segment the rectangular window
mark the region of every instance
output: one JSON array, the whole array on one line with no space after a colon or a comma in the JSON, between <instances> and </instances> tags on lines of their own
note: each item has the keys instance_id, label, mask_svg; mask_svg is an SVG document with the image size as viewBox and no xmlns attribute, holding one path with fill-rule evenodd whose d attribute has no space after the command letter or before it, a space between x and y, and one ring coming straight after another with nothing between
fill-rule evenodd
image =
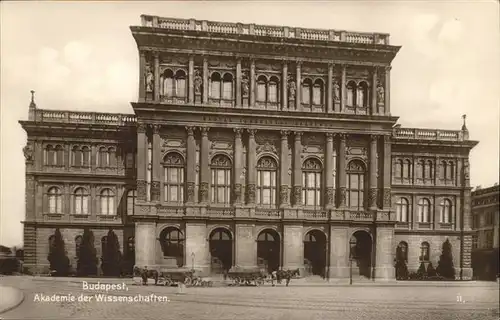
<instances>
[{"instance_id":1,"label":"rectangular window","mask_svg":"<svg viewBox=\"0 0 500 320\"><path fill-rule=\"evenodd\" d=\"M322 104L321 103L321 91L320 87L315 86L314 88L313 86L313 104L318 105Z\"/></svg>"},{"instance_id":2,"label":"rectangular window","mask_svg":"<svg viewBox=\"0 0 500 320\"><path fill-rule=\"evenodd\" d=\"M302 103L307 104L311 103L310 102L310 88L308 86L304 85L302 88Z\"/></svg>"},{"instance_id":3,"label":"rectangular window","mask_svg":"<svg viewBox=\"0 0 500 320\"><path fill-rule=\"evenodd\" d=\"M221 90L220 86L220 82L216 81L212 81L211 84L211 97L215 99L220 99L220 94L221 94L220 90Z\"/></svg>"},{"instance_id":4,"label":"rectangular window","mask_svg":"<svg viewBox=\"0 0 500 320\"><path fill-rule=\"evenodd\" d=\"M184 79L177 79L176 85L176 93L177 97L185 97L186 95L186 80Z\"/></svg>"},{"instance_id":5,"label":"rectangular window","mask_svg":"<svg viewBox=\"0 0 500 320\"><path fill-rule=\"evenodd\" d=\"M266 85L263 83L258 83L257 86L257 101L264 102L266 101Z\"/></svg>"},{"instance_id":6,"label":"rectangular window","mask_svg":"<svg viewBox=\"0 0 500 320\"><path fill-rule=\"evenodd\" d=\"M227 81L223 83L223 99L230 100L234 97L233 96L232 82L229 82Z\"/></svg>"},{"instance_id":7,"label":"rectangular window","mask_svg":"<svg viewBox=\"0 0 500 320\"><path fill-rule=\"evenodd\" d=\"M164 84L164 94L169 97L175 96L174 95L174 82L173 78L166 78Z\"/></svg>"},{"instance_id":8,"label":"rectangular window","mask_svg":"<svg viewBox=\"0 0 500 320\"><path fill-rule=\"evenodd\" d=\"M274 83L270 83L269 86L269 90L268 94L269 102L276 103L277 101L277 85Z\"/></svg>"}]
</instances>

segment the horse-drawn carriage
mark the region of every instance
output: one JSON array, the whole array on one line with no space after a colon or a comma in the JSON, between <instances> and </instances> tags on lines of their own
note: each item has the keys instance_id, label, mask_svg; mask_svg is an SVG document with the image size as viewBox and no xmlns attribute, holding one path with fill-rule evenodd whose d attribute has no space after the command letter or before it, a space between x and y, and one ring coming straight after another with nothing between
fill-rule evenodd
<instances>
[{"instance_id":1,"label":"horse-drawn carriage","mask_svg":"<svg viewBox=\"0 0 500 320\"><path fill-rule=\"evenodd\" d=\"M261 270L244 270L232 269L227 272L228 278L233 281L233 285L251 285L253 284L257 286L264 284L267 277L266 273Z\"/></svg>"},{"instance_id":2,"label":"horse-drawn carriage","mask_svg":"<svg viewBox=\"0 0 500 320\"><path fill-rule=\"evenodd\" d=\"M212 286L212 281L201 277L197 275L195 270L179 270L159 271L152 269L146 269L148 268L141 269L135 266L134 271L134 279L136 279L136 283L139 282L143 284L147 284L154 281L154 285L170 286L175 285L183 284L187 286Z\"/></svg>"}]
</instances>

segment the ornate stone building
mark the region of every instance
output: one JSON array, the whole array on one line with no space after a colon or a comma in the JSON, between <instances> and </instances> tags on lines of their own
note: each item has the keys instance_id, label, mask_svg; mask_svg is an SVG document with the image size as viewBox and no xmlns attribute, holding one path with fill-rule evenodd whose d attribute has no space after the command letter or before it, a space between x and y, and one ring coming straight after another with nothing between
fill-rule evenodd
<instances>
[{"instance_id":1,"label":"ornate stone building","mask_svg":"<svg viewBox=\"0 0 500 320\"><path fill-rule=\"evenodd\" d=\"M452 243L457 274L466 278L471 278L470 256L472 241L470 218L469 152L478 143L470 140L465 125L457 131L404 128L396 127L397 117L391 115L390 90L391 62L401 47L389 45L389 34L367 33L177 19L142 16L142 25L130 27L140 55L139 100L132 103L134 115L40 110L32 100L28 121L20 121L28 136L26 155L26 181L25 264L36 269L46 268L50 236L57 226L64 237L69 258L74 262L84 226L92 230L98 257L108 228L116 230L123 253L135 252L135 265L160 269L193 268L214 274L232 268L300 269L303 274L315 274L333 278L348 278L350 252L354 260L354 275L379 279L394 279L394 259L397 248L404 248L410 269L416 269L421 261L437 263L442 243L448 238Z\"/></svg>"},{"instance_id":2,"label":"ornate stone building","mask_svg":"<svg viewBox=\"0 0 500 320\"><path fill-rule=\"evenodd\" d=\"M482 189L477 187L472 193L472 217L473 221L472 225L474 231L472 255L472 263L474 271L474 275L477 279L484 280L495 280L496 276L500 273L499 254L500 232L499 234L500 216L500 186L497 184L491 187Z\"/></svg>"}]
</instances>

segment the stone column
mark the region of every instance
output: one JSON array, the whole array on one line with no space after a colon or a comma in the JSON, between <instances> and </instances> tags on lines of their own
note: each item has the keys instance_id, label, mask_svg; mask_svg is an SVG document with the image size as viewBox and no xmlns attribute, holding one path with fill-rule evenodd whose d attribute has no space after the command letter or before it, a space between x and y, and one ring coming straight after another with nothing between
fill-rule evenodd
<instances>
[{"instance_id":1,"label":"stone column","mask_svg":"<svg viewBox=\"0 0 500 320\"><path fill-rule=\"evenodd\" d=\"M328 66L328 74L327 93L326 97L327 101L327 113L333 113L333 68L333 64L329 63Z\"/></svg>"},{"instance_id":2,"label":"stone column","mask_svg":"<svg viewBox=\"0 0 500 320\"><path fill-rule=\"evenodd\" d=\"M208 103L209 83L208 65L208 61L207 58L204 58L203 61L203 103L206 104Z\"/></svg>"},{"instance_id":3,"label":"stone column","mask_svg":"<svg viewBox=\"0 0 500 320\"><path fill-rule=\"evenodd\" d=\"M302 135L302 132L295 132L294 148L293 175L293 190L294 206L296 207L302 205L302 198L301 200L302 192L302 170L301 168L302 164L301 160L302 148L302 143L301 139Z\"/></svg>"},{"instance_id":4,"label":"stone column","mask_svg":"<svg viewBox=\"0 0 500 320\"><path fill-rule=\"evenodd\" d=\"M161 144L160 129L161 129L160 125L153 125L153 131L152 154L152 159L151 164L152 162L153 177L151 187L151 200L154 202L160 201L160 183L162 175L161 164Z\"/></svg>"},{"instance_id":5,"label":"stone column","mask_svg":"<svg viewBox=\"0 0 500 320\"><path fill-rule=\"evenodd\" d=\"M281 136L280 159L280 184L281 182L280 189L280 207L288 207L290 203L289 198L289 183L288 166L289 168L288 159L288 139L289 131L281 130Z\"/></svg>"},{"instance_id":6,"label":"stone column","mask_svg":"<svg viewBox=\"0 0 500 320\"><path fill-rule=\"evenodd\" d=\"M154 101L159 103L160 99L160 78L159 59L159 52L155 52L154 55Z\"/></svg>"},{"instance_id":7,"label":"stone column","mask_svg":"<svg viewBox=\"0 0 500 320\"><path fill-rule=\"evenodd\" d=\"M250 64L250 106L252 109L255 105L255 101L256 97L255 98L256 85L255 66L255 60L251 59Z\"/></svg>"},{"instance_id":8,"label":"stone column","mask_svg":"<svg viewBox=\"0 0 500 320\"><path fill-rule=\"evenodd\" d=\"M301 94L302 94L301 90L302 86L301 81L301 66L302 62L301 61L297 61L296 68L296 88L297 86L295 99L296 105L296 110L298 111L302 111L301 100Z\"/></svg>"},{"instance_id":9,"label":"stone column","mask_svg":"<svg viewBox=\"0 0 500 320\"><path fill-rule=\"evenodd\" d=\"M210 271L209 243L206 236L206 224L199 222L186 222L186 237L185 243L186 247L185 250L186 264L185 262L186 267L190 269L194 267L195 270L200 271L204 275L208 275Z\"/></svg>"},{"instance_id":10,"label":"stone column","mask_svg":"<svg viewBox=\"0 0 500 320\"><path fill-rule=\"evenodd\" d=\"M342 65L341 74L341 78L340 91L341 95L340 100L340 112L344 112L346 100L346 65Z\"/></svg>"},{"instance_id":11,"label":"stone column","mask_svg":"<svg viewBox=\"0 0 500 320\"><path fill-rule=\"evenodd\" d=\"M248 129L248 134L247 167L247 185L246 189L247 193L247 203L251 205L255 204L255 197L256 187L255 183L256 175L256 149L255 136L256 130L252 129Z\"/></svg>"},{"instance_id":12,"label":"stone column","mask_svg":"<svg viewBox=\"0 0 500 320\"><path fill-rule=\"evenodd\" d=\"M326 133L326 141L325 164L325 177L326 195L325 200L326 198L325 205L326 209L333 209L335 201L334 196L334 189L333 184L334 186L333 178L334 180L333 171L333 133Z\"/></svg>"},{"instance_id":13,"label":"stone column","mask_svg":"<svg viewBox=\"0 0 500 320\"><path fill-rule=\"evenodd\" d=\"M384 95L385 101L385 113L386 115L390 115L390 73L391 67L386 67L385 70L385 97Z\"/></svg>"},{"instance_id":14,"label":"stone column","mask_svg":"<svg viewBox=\"0 0 500 320\"><path fill-rule=\"evenodd\" d=\"M243 269L247 269L254 270L257 268L257 242L254 236L254 224L237 223L235 227L235 263L236 267Z\"/></svg>"},{"instance_id":15,"label":"stone column","mask_svg":"<svg viewBox=\"0 0 500 320\"><path fill-rule=\"evenodd\" d=\"M140 50L139 55L139 69L140 67L139 74L139 102L143 102L145 101L146 91L145 77L146 69L146 61L145 52Z\"/></svg>"},{"instance_id":16,"label":"stone column","mask_svg":"<svg viewBox=\"0 0 500 320\"><path fill-rule=\"evenodd\" d=\"M240 58L237 59L236 70L236 99L235 106L238 108L240 108L242 103L242 92L241 87L242 79L241 60Z\"/></svg>"},{"instance_id":17,"label":"stone column","mask_svg":"<svg viewBox=\"0 0 500 320\"><path fill-rule=\"evenodd\" d=\"M384 160L383 169L383 196L382 207L387 210L391 208L391 168L392 164L391 145L391 137L385 134L384 139L384 151L383 162Z\"/></svg>"},{"instance_id":18,"label":"stone column","mask_svg":"<svg viewBox=\"0 0 500 320\"><path fill-rule=\"evenodd\" d=\"M146 184L147 154L148 150L147 148L146 125L143 123L138 123L137 126L137 200L142 201L146 201ZM94 160L96 155L93 155Z\"/></svg>"},{"instance_id":19,"label":"stone column","mask_svg":"<svg viewBox=\"0 0 500 320\"><path fill-rule=\"evenodd\" d=\"M189 86L188 91L188 101L189 103L193 103L195 102L194 93L194 78L195 80L194 73L194 56L190 54L189 59L188 82Z\"/></svg>"},{"instance_id":20,"label":"stone column","mask_svg":"<svg viewBox=\"0 0 500 320\"><path fill-rule=\"evenodd\" d=\"M345 226L334 226L330 226L331 231L330 244L330 279L340 279L349 277L349 228Z\"/></svg>"},{"instance_id":21,"label":"stone column","mask_svg":"<svg viewBox=\"0 0 500 320\"><path fill-rule=\"evenodd\" d=\"M234 203L238 205L242 204L242 185L241 181L242 167L242 158L243 150L241 134L242 134L242 129L238 128L233 129L235 134L234 151Z\"/></svg>"},{"instance_id":22,"label":"stone column","mask_svg":"<svg viewBox=\"0 0 500 320\"><path fill-rule=\"evenodd\" d=\"M345 208L346 204L346 134L340 134L339 151L338 161L339 167L338 171L339 175L338 190L339 188L339 199L338 203L340 208Z\"/></svg>"},{"instance_id":23,"label":"stone column","mask_svg":"<svg viewBox=\"0 0 500 320\"><path fill-rule=\"evenodd\" d=\"M372 135L370 138L370 150L369 155L370 159L369 164L369 178L370 176L369 183L370 187L369 194L369 206L370 210L377 210L378 183L377 178L377 146L378 136Z\"/></svg>"},{"instance_id":24,"label":"stone column","mask_svg":"<svg viewBox=\"0 0 500 320\"><path fill-rule=\"evenodd\" d=\"M195 193L196 179L196 144L194 134L194 127L186 127L187 135L187 158L186 177L186 203L192 204L195 200L195 196L194 191Z\"/></svg>"},{"instance_id":25,"label":"stone column","mask_svg":"<svg viewBox=\"0 0 500 320\"><path fill-rule=\"evenodd\" d=\"M210 143L208 138L208 134L209 128L205 127L201 127L201 141L200 164L201 177L200 188L200 202L206 204L209 202L208 193L209 184L210 180L209 152L210 148Z\"/></svg>"},{"instance_id":26,"label":"stone column","mask_svg":"<svg viewBox=\"0 0 500 320\"><path fill-rule=\"evenodd\" d=\"M150 222L143 221L135 223L135 265L141 268L147 266L149 270L154 268L156 264L155 254L156 250L156 231L155 222Z\"/></svg>"},{"instance_id":27,"label":"stone column","mask_svg":"<svg viewBox=\"0 0 500 320\"><path fill-rule=\"evenodd\" d=\"M286 61L283 61L282 66L282 110L284 110L284 111L288 109L288 86L287 88L288 82L288 66Z\"/></svg>"},{"instance_id":28,"label":"stone column","mask_svg":"<svg viewBox=\"0 0 500 320\"><path fill-rule=\"evenodd\" d=\"M393 251L394 227L377 226L376 237L376 244L375 249L376 253L375 264L375 280L395 280L394 257Z\"/></svg>"},{"instance_id":29,"label":"stone column","mask_svg":"<svg viewBox=\"0 0 500 320\"><path fill-rule=\"evenodd\" d=\"M372 71L372 81L371 86L372 91L371 95L371 104L372 116L378 113L377 91L377 69L375 66Z\"/></svg>"},{"instance_id":30,"label":"stone column","mask_svg":"<svg viewBox=\"0 0 500 320\"><path fill-rule=\"evenodd\" d=\"M283 264L283 269L293 270L298 268L302 276L304 272L304 254L303 229L302 225L290 225L284 224L284 232L283 239L284 243Z\"/></svg>"}]
</instances>

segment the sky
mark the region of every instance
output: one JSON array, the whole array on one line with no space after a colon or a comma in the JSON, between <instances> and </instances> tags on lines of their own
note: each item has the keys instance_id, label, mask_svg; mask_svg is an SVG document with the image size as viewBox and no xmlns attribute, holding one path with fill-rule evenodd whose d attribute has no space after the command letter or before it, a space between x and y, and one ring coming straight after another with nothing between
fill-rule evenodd
<instances>
[{"instance_id":1,"label":"sky","mask_svg":"<svg viewBox=\"0 0 500 320\"><path fill-rule=\"evenodd\" d=\"M27 118L31 89L36 91L35 98L38 107L44 109L132 113L130 103L138 99L138 51L128 26L140 24L140 14L147 14L168 17L345 30L391 33L391 44L403 46L391 65L391 114L400 117L399 122L403 127L434 128L460 130L462 123L462 114L466 114L471 139L481 141L471 154L471 185L491 186L498 181L499 173L500 72L499 1L457 1L435 2L425 1L285 2L212 2L127 2L0 1L1 86L0 107L1 124L0 139L0 244L14 246L22 244L22 222L25 214L25 169L22 149L26 143L26 134L17 121Z\"/></svg>"}]
</instances>

